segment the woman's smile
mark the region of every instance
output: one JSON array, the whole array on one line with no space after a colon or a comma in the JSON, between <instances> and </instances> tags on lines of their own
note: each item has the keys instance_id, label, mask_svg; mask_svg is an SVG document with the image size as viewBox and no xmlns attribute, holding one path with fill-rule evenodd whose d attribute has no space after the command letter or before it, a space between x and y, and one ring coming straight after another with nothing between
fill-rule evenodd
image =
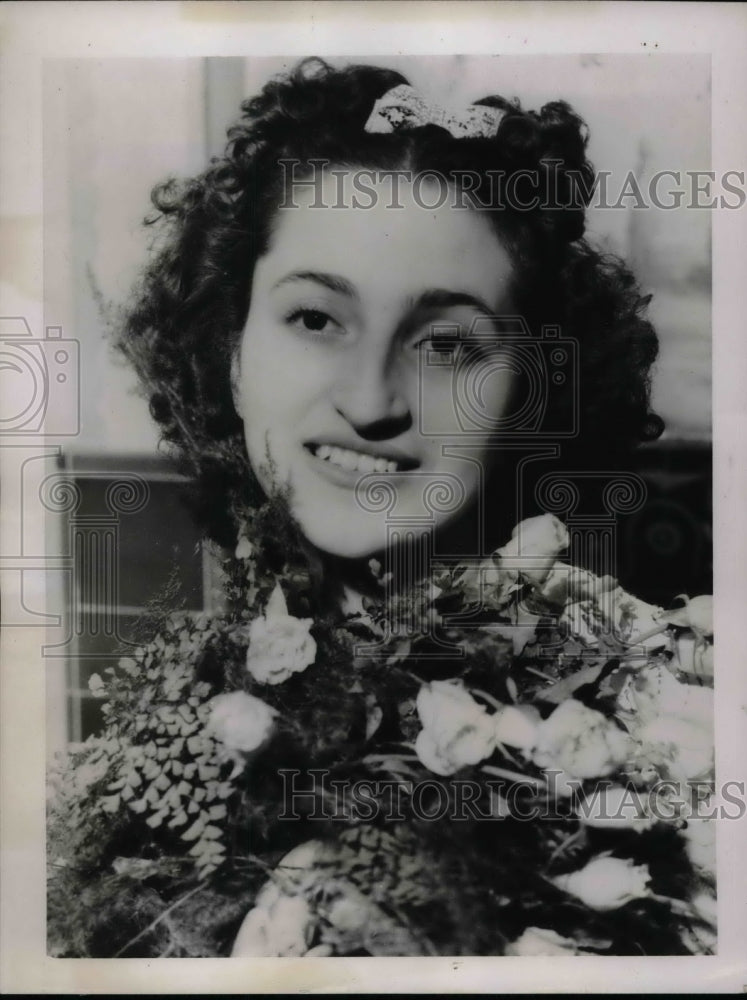
<instances>
[{"instance_id":1,"label":"woman's smile","mask_svg":"<svg viewBox=\"0 0 747 1000\"><path fill-rule=\"evenodd\" d=\"M360 474L376 473L390 475L400 472L409 471L418 467L420 463L417 459L389 448L376 448L366 447L364 443L350 443L326 440L319 442L311 442L304 445L308 452L327 469L340 470Z\"/></svg>"},{"instance_id":2,"label":"woman's smile","mask_svg":"<svg viewBox=\"0 0 747 1000\"><path fill-rule=\"evenodd\" d=\"M380 550L386 542L386 511L363 508L356 488L364 476L378 477L394 486L396 515L430 531L456 518L478 495L492 457L487 434L479 441L465 439L455 399L460 350L468 350L473 322L506 310L511 272L509 257L486 218L473 211L446 206L427 211L403 191L404 208L387 210L384 197L371 209L311 209L309 201L278 213L268 252L257 261L235 382L236 407L243 419L249 458L265 489L272 487L272 475L291 487L293 512L311 543L337 557L364 557ZM504 370L494 362L501 349L497 333L490 352L491 378L481 384L480 405L497 424L508 407L512 384L507 350ZM454 509L431 512L425 498L431 486L449 482L462 501ZM436 415L437 431L427 425Z\"/></svg>"}]
</instances>

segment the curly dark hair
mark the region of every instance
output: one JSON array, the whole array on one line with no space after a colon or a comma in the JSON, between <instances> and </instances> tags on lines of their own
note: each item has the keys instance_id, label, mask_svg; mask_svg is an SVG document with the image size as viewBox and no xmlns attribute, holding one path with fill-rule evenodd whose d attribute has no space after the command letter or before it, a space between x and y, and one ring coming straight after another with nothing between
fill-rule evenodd
<instances>
[{"instance_id":1,"label":"curly dark hair","mask_svg":"<svg viewBox=\"0 0 747 1000\"><path fill-rule=\"evenodd\" d=\"M182 459L194 484L193 506L208 536L225 546L235 543L237 502L250 504L262 494L246 457L242 426L230 392L230 363L247 319L254 263L266 251L285 176L278 162L325 160L343 167L357 166L385 170L434 171L457 180L466 170L482 179L472 193L485 208L514 264L513 302L535 336L549 323L579 342L580 354L581 415L579 436L563 449L563 461L590 465L602 454L606 463L662 430L649 410L650 370L658 351L656 334L644 317L647 302L622 260L591 248L583 237L594 172L586 154L587 126L564 101L548 103L538 112L522 110L518 102L491 95L475 103L505 112L493 138L457 138L435 124L373 135L363 130L376 100L407 79L390 69L355 65L337 70L318 59L306 59L287 75L271 80L259 95L243 103L241 120L229 130L226 151L195 179L160 183L152 195L160 237L117 340L142 379L163 438ZM487 184L488 175L510 177L522 171L514 196L526 206L538 191L548 191L551 172L554 203L546 197L525 211L496 201L496 191ZM567 407L571 386L551 394L547 426L552 426L552 412Z\"/></svg>"}]
</instances>

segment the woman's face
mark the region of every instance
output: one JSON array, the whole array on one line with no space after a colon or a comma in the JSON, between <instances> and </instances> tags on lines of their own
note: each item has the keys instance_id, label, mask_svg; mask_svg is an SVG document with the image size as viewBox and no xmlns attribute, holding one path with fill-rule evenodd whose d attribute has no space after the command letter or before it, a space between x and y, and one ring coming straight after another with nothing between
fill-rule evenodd
<instances>
[{"instance_id":1,"label":"woman's face","mask_svg":"<svg viewBox=\"0 0 747 1000\"><path fill-rule=\"evenodd\" d=\"M508 408L511 385L508 353L501 348L488 317L505 312L511 268L508 256L485 217L465 208L421 206L438 202L438 188L417 190L401 185L398 208L391 208L391 186L378 185L378 199L372 208L335 207L337 182L326 176L325 207L311 208L315 192L294 194L297 207L279 210L268 252L255 264L249 313L234 373L235 404L244 422L249 460L266 490L275 482L290 484L294 514L312 545L335 556L359 558L382 550L387 542L387 525L413 528L417 534L444 526L469 509L492 462L488 431Z\"/></svg>"}]
</instances>

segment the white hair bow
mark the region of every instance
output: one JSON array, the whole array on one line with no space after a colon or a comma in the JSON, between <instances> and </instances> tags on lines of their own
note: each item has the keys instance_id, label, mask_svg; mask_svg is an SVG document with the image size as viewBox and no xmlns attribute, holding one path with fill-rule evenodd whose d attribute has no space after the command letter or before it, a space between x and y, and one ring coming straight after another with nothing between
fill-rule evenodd
<instances>
[{"instance_id":1,"label":"white hair bow","mask_svg":"<svg viewBox=\"0 0 747 1000\"><path fill-rule=\"evenodd\" d=\"M496 108L474 105L459 109L449 109L428 102L413 87L404 84L397 86L378 99L365 126L365 131L372 133L389 133L403 129L412 129L431 124L445 129L455 138L491 138L495 135L505 112Z\"/></svg>"}]
</instances>

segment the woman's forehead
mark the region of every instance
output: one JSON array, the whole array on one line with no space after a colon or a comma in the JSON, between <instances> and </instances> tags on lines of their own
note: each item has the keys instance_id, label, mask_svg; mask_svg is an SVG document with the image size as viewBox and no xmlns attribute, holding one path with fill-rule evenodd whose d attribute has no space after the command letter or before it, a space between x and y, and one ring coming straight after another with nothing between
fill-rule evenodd
<instances>
[{"instance_id":1,"label":"woman's forehead","mask_svg":"<svg viewBox=\"0 0 747 1000\"><path fill-rule=\"evenodd\" d=\"M369 170L358 173L353 169L326 174L313 186L297 186L291 202L277 211L268 251L257 263L256 281L272 285L292 272L321 271L342 276L361 290L429 287L466 288L490 300L502 297L511 271L509 258L487 216L457 203L435 178L400 182L395 197L388 179Z\"/></svg>"}]
</instances>

